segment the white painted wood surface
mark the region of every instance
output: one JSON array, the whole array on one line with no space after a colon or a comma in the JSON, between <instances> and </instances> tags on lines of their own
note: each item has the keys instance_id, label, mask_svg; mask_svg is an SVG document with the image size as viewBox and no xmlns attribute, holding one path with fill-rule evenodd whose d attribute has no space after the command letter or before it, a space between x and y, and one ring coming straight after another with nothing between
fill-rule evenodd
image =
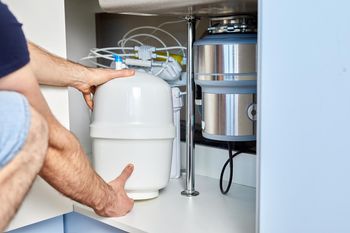
<instances>
[{"instance_id":1,"label":"white painted wood surface","mask_svg":"<svg viewBox=\"0 0 350 233\"><path fill-rule=\"evenodd\" d=\"M179 233L177 232L206 233L218 232L223 233L255 233L255 189L250 187L233 184L230 191L226 196L220 193L218 180L202 176L196 176L196 182L200 196L189 198L181 195L180 193L184 188L184 179L175 179L171 180L167 188L161 192L159 197L151 200L135 202L134 209L127 216L116 218L103 218L98 216L90 209L79 204L74 204L74 210L77 212L93 218L122 230L129 232L142 233L140 232L159 233Z\"/></svg>"}]
</instances>

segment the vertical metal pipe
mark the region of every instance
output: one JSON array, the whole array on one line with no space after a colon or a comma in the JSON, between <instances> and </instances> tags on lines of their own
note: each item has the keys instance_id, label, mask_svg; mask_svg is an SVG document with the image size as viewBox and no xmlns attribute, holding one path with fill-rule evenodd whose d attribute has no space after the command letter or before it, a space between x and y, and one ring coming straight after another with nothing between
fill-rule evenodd
<instances>
[{"instance_id":1,"label":"vertical metal pipe","mask_svg":"<svg viewBox=\"0 0 350 233\"><path fill-rule=\"evenodd\" d=\"M193 43L195 32L195 19L192 15L188 17L186 17L187 23L188 44L187 53L187 92L186 105L187 103L186 112L186 189L180 193L186 196L196 196L200 193L195 190L195 183L194 160L194 138L195 122L194 95L195 89L193 73Z\"/></svg>"}]
</instances>

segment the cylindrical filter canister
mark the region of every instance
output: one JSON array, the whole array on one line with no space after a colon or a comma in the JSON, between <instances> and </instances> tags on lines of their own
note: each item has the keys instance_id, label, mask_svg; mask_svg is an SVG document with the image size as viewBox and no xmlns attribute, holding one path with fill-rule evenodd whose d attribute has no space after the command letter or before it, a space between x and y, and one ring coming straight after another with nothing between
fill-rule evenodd
<instances>
[{"instance_id":1,"label":"cylindrical filter canister","mask_svg":"<svg viewBox=\"0 0 350 233\"><path fill-rule=\"evenodd\" d=\"M194 67L195 81L197 85L201 86L202 92L202 132L203 136L209 139L224 141L251 141L256 140L256 95L257 89L256 56L257 38L255 33L229 33L225 34L214 34L206 36L194 43Z\"/></svg>"},{"instance_id":2,"label":"cylindrical filter canister","mask_svg":"<svg viewBox=\"0 0 350 233\"><path fill-rule=\"evenodd\" d=\"M159 190L165 187L169 182L171 164L173 140L175 136L175 128L173 122L172 100L171 89L169 85L163 80L147 73L136 70L134 77L122 78L114 79L98 87L95 94L94 99L95 103L92 122L90 126L90 134L92 138L93 152L93 161L95 170L104 180L109 181L117 177L126 165L130 163L134 164L135 168L133 173L126 183L125 188L128 195L135 200L148 199L159 196Z\"/></svg>"}]
</instances>

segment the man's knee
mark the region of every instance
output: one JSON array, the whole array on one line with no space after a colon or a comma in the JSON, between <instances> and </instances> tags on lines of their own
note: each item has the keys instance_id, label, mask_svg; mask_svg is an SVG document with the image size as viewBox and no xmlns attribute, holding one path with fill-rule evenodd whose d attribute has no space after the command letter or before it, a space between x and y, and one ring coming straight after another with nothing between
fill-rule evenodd
<instances>
[{"instance_id":1,"label":"man's knee","mask_svg":"<svg viewBox=\"0 0 350 233\"><path fill-rule=\"evenodd\" d=\"M34 159L42 161L46 153L48 141L48 128L45 119L30 106L26 98L22 95L16 92L0 91L0 168L4 166L8 163L22 150L27 150L31 156L28 156L28 161Z\"/></svg>"}]
</instances>

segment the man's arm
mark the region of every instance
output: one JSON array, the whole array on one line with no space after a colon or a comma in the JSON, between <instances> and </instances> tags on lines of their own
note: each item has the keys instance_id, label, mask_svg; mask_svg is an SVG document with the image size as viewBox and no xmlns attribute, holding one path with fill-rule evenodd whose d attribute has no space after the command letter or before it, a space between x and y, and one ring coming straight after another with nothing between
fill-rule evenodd
<instances>
[{"instance_id":1,"label":"man's arm","mask_svg":"<svg viewBox=\"0 0 350 233\"><path fill-rule=\"evenodd\" d=\"M29 131L24 145L16 155L13 160L8 163L5 167L0 170L0 185L1 189L0 196L0 232L2 232L16 213L24 198L31 186L36 176L39 172L43 164L48 143L48 130L46 122L32 107L31 109L31 122Z\"/></svg>"},{"instance_id":2,"label":"man's arm","mask_svg":"<svg viewBox=\"0 0 350 233\"><path fill-rule=\"evenodd\" d=\"M127 166L119 177L111 182L110 184L106 184L101 177L96 174L91 167L86 155L75 137L67 130L63 127L55 123L50 125L50 130L55 131L50 136L49 146L47 156L40 174L44 179L59 191L69 197L94 209L96 213L102 216L121 216L127 214L133 206L133 200L128 197L124 189L125 183L133 170L133 165Z\"/></svg>"},{"instance_id":3,"label":"man's arm","mask_svg":"<svg viewBox=\"0 0 350 233\"><path fill-rule=\"evenodd\" d=\"M133 207L133 200L127 197L124 189L124 185L127 179L131 174L133 170L132 166L127 167L118 178L108 184L101 179L92 168L85 154L81 148L77 139L56 120L50 111L40 91L39 86L29 64L23 68L16 72L10 77L0 78L0 87L3 89L16 91L25 95L33 107L45 118L48 123L49 129L49 146L43 167L40 174L46 181L65 195L86 205L94 209L97 214L104 216L117 216L124 215Z\"/></svg>"},{"instance_id":4,"label":"man's arm","mask_svg":"<svg viewBox=\"0 0 350 233\"><path fill-rule=\"evenodd\" d=\"M93 107L93 102L90 95L94 93L96 86L100 85L114 78L130 76L134 74L134 70L117 70L107 69L89 68L54 55L34 44L30 42L28 44L31 60L31 67L35 76L40 84L43 84L55 86L68 86L73 87L81 91L86 102L91 110Z\"/></svg>"}]
</instances>

